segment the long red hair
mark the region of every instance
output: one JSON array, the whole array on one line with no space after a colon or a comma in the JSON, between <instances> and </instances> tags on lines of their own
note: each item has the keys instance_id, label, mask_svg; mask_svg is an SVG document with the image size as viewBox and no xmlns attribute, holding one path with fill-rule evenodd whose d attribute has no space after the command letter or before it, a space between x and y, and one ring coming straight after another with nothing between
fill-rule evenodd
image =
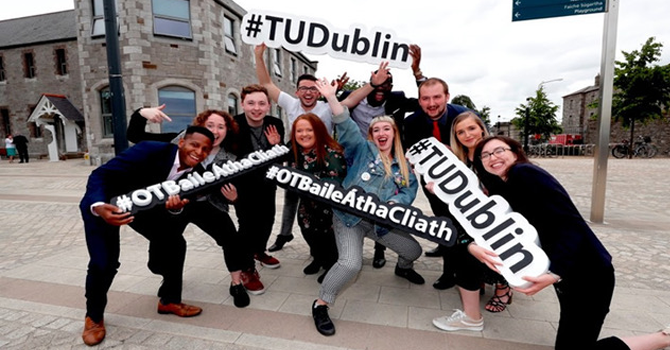
<instances>
[{"instance_id":1,"label":"long red hair","mask_svg":"<svg viewBox=\"0 0 670 350\"><path fill-rule=\"evenodd\" d=\"M312 113L306 113L297 117L295 121L293 122L290 140L292 145L295 162L298 163L298 156L301 151L301 148L296 139L295 132L297 123L302 120L307 121L312 126L315 140L314 148L316 153L318 164L325 164L326 150L326 146L339 152L343 152L343 147L332 138L322 120Z\"/></svg>"}]
</instances>

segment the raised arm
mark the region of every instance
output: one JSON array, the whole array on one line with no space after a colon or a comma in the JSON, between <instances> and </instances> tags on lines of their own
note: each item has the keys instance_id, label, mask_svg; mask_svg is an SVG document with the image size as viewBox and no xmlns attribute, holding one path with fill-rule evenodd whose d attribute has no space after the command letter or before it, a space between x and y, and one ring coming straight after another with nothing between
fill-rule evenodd
<instances>
[{"instance_id":1,"label":"raised arm","mask_svg":"<svg viewBox=\"0 0 670 350\"><path fill-rule=\"evenodd\" d=\"M410 47L410 54L412 58L412 63L411 67L418 86L422 82L427 79L422 72L420 68L421 54L421 48L415 44L411 44Z\"/></svg>"},{"instance_id":2,"label":"raised arm","mask_svg":"<svg viewBox=\"0 0 670 350\"><path fill-rule=\"evenodd\" d=\"M266 49L266 45L264 44L256 45L254 52L256 63L256 72L259 83L267 89L270 97L275 103L278 101L279 95L281 91L272 81L266 66L264 58L264 53Z\"/></svg>"},{"instance_id":3,"label":"raised arm","mask_svg":"<svg viewBox=\"0 0 670 350\"><path fill-rule=\"evenodd\" d=\"M378 86L383 84L388 79L389 75L388 62L381 62L379 68L377 71L371 73L371 77L370 82L355 90L350 94L342 101L341 100L342 105L349 107L351 109L358 105L360 102Z\"/></svg>"}]
</instances>

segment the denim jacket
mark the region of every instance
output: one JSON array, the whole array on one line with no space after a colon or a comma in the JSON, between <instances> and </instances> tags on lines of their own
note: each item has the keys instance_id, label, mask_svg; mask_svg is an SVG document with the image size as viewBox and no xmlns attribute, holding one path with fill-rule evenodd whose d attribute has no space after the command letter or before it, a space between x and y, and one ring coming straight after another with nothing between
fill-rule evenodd
<instances>
[{"instance_id":1,"label":"denim jacket","mask_svg":"<svg viewBox=\"0 0 670 350\"><path fill-rule=\"evenodd\" d=\"M344 106L344 113L332 117L338 137L338 141L344 148L348 168L347 175L341 185L346 189L356 185L369 193L373 193L382 201L411 205L415 199L418 187L418 183L415 174L410 170L409 179L409 186L400 183L402 179L400 168L396 159L393 159L392 168L393 176L386 176L383 164L379 156L379 151L376 145L362 136L358 126L350 117L349 110ZM335 215L348 227L356 226L362 219L357 216L338 210L334 210ZM369 178L365 182L363 178Z\"/></svg>"}]
</instances>

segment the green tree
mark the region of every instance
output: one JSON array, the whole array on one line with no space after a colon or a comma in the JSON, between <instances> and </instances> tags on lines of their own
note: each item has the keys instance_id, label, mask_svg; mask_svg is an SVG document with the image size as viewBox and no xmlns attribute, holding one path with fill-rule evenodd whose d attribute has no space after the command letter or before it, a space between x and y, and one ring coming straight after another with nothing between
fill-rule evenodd
<instances>
[{"instance_id":1,"label":"green tree","mask_svg":"<svg viewBox=\"0 0 670 350\"><path fill-rule=\"evenodd\" d=\"M542 86L536 92L535 96L527 99L528 104L521 104L516 109L516 114L520 117L512 118L511 123L518 129L528 133L529 137L536 134L540 134L543 142L549 140L552 134L559 134L563 131L556 118L556 114L558 107L549 100ZM528 130L525 129L526 108L529 110Z\"/></svg>"},{"instance_id":2,"label":"green tree","mask_svg":"<svg viewBox=\"0 0 670 350\"><path fill-rule=\"evenodd\" d=\"M630 52L622 51L625 61L615 61L614 91L612 103L612 113L615 120L620 121L625 128L630 128L630 146L634 145L634 129L636 121L644 124L654 119L662 118L663 109L670 105L670 65L660 66L654 63L660 61L662 44L654 41L654 37L650 37L643 45L641 49ZM632 152L629 153L632 158Z\"/></svg>"},{"instance_id":3,"label":"green tree","mask_svg":"<svg viewBox=\"0 0 670 350\"><path fill-rule=\"evenodd\" d=\"M471 98L465 95L458 95L451 99L451 103L461 105L470 109L474 110L482 119L486 125L490 127L490 107L485 106L480 110L477 109Z\"/></svg>"}]
</instances>

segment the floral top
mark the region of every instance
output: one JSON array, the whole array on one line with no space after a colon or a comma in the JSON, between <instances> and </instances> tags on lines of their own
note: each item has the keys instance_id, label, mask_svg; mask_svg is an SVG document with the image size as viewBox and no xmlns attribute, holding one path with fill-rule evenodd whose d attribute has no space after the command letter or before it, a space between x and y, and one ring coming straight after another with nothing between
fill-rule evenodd
<instances>
[{"instance_id":1,"label":"floral top","mask_svg":"<svg viewBox=\"0 0 670 350\"><path fill-rule=\"evenodd\" d=\"M313 150L305 154L299 152L297 165L294 160L291 165L295 168L308 172L320 179L329 179L341 183L345 176L347 171L346 162L343 153L326 146L327 153L323 165L317 162L316 152ZM332 230L332 207L324 203L301 197L298 212L299 226L304 229L321 231Z\"/></svg>"}]
</instances>

